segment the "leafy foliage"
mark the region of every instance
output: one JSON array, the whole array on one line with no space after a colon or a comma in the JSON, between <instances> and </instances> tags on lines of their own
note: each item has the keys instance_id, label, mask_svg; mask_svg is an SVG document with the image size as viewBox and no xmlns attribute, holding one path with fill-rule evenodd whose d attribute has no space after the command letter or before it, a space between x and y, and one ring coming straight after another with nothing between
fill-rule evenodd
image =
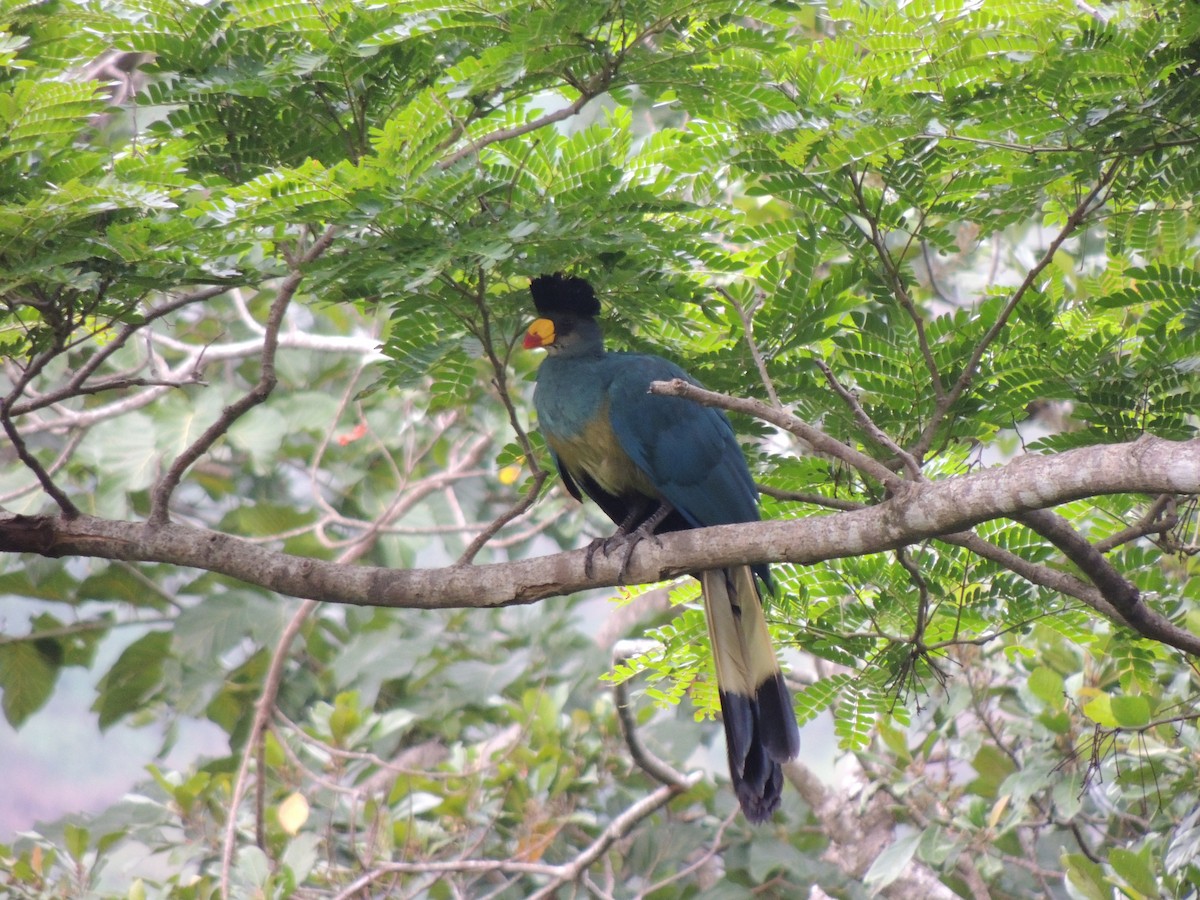
<instances>
[{"instance_id":1,"label":"leafy foliage","mask_svg":"<svg viewBox=\"0 0 1200 900\"><path fill-rule=\"evenodd\" d=\"M71 509L111 520L170 516L305 557L407 567L521 558L572 545L598 530L551 490L528 510L548 465L526 412L533 360L517 351L529 275L566 269L589 277L603 296L610 344L674 357L719 392L778 399L803 421L894 469L944 479L1008 457L1138 438L1195 438L1199 405L1200 5L1011 0L984 3L592 2L51 2L7 5L0 21L0 349L5 365L0 505L16 515ZM177 767L157 759L133 795L94 814L74 811L0 846L0 882L16 896L461 895L533 896L571 882L609 896L860 895L940 887L1002 896L1186 896L1200 889L1195 666L1177 652L1096 614L1086 580L1029 524L1000 521L899 551L778 569L771 621L794 666L807 763L869 782L862 822L889 822L883 854L853 864L846 847L869 844L814 799L790 794L776 831L722 822L734 801L706 782L624 819L661 786L629 756L603 676L634 697L636 731L675 766L722 771L719 728L696 729L716 708L694 591L682 586L648 631L657 648L610 666L590 636L603 614L588 597L507 610L430 612L300 606L221 575L157 562L5 556L1 568L0 708L13 727L37 717L73 668L92 673L99 727L160 726L164 753L189 722L215 726L228 752ZM1080 500L1056 511L1178 628L1200 632L1196 498L1121 495ZM739 419L772 519L834 514L884 498L870 472L801 449L759 423ZM162 486L190 448L199 451L174 493ZM243 410L270 373L275 393ZM251 775L261 795L240 803Z\"/></svg>"}]
</instances>

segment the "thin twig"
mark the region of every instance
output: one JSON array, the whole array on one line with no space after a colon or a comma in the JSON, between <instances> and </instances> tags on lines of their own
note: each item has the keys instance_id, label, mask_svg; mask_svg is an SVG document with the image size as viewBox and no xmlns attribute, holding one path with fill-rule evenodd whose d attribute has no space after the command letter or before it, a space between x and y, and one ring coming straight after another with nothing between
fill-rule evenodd
<instances>
[{"instance_id":1,"label":"thin twig","mask_svg":"<svg viewBox=\"0 0 1200 900\"><path fill-rule=\"evenodd\" d=\"M1177 502L1174 495L1163 494L1158 497L1139 521L1104 539L1096 541L1095 548L1101 553L1105 553L1125 543L1150 534L1162 534L1171 530L1178 522Z\"/></svg>"},{"instance_id":2,"label":"thin twig","mask_svg":"<svg viewBox=\"0 0 1200 900\"><path fill-rule=\"evenodd\" d=\"M76 431L69 435L58 456L46 469L47 475L51 476L69 462L73 457L75 452L85 435L83 431ZM24 495L37 490L42 485L38 479L25 486L9 492L0 496L0 506L10 503Z\"/></svg>"},{"instance_id":3,"label":"thin twig","mask_svg":"<svg viewBox=\"0 0 1200 900\"><path fill-rule=\"evenodd\" d=\"M690 876L697 871L710 864L723 847L725 833L739 815L740 809L735 807L718 826L707 848L689 864L652 885L640 893L638 897L651 897L667 886Z\"/></svg>"},{"instance_id":4,"label":"thin twig","mask_svg":"<svg viewBox=\"0 0 1200 900\"><path fill-rule=\"evenodd\" d=\"M381 864L354 881L336 896L333 900L347 900L388 874L423 874L436 873L444 875L477 873L525 874L550 878L549 883L527 897L531 900L547 900L566 884L576 880L615 842L626 835L639 822L649 816L679 793L679 789L664 785L632 805L612 820L596 839L570 862L562 865L552 865L511 860L464 859L417 862L394 862ZM700 773L688 777L688 790L700 779Z\"/></svg>"},{"instance_id":5,"label":"thin twig","mask_svg":"<svg viewBox=\"0 0 1200 900\"><path fill-rule=\"evenodd\" d=\"M79 510L62 489L58 487L48 471L29 450L11 417L7 404L0 400L0 424L7 435L18 458L34 475L45 492L57 505L67 519L74 519L80 514Z\"/></svg>"},{"instance_id":6,"label":"thin twig","mask_svg":"<svg viewBox=\"0 0 1200 900\"><path fill-rule=\"evenodd\" d=\"M662 784L685 790L689 787L688 777L674 768L654 754L645 746L641 739L628 694L628 681L622 680L615 683L613 687L619 724L632 758L639 768L652 778ZM612 663L616 665L635 655L646 652L648 645L659 647L658 642L630 641L619 641L613 646Z\"/></svg>"},{"instance_id":7,"label":"thin twig","mask_svg":"<svg viewBox=\"0 0 1200 900\"><path fill-rule=\"evenodd\" d=\"M716 286L715 290L732 305L737 312L742 322L744 337L765 389L772 405L780 409L784 409L767 369L765 361L753 336L753 313L747 309L722 286Z\"/></svg>"},{"instance_id":8,"label":"thin twig","mask_svg":"<svg viewBox=\"0 0 1200 900\"><path fill-rule=\"evenodd\" d=\"M614 843L625 836L641 821L651 815L679 794L690 789L701 780L701 774L697 772L685 776L683 786L663 785L649 795L634 803L612 820L595 840L569 863L558 867L551 882L530 896L528 900L544 900L554 896L562 886L575 880Z\"/></svg>"},{"instance_id":9,"label":"thin twig","mask_svg":"<svg viewBox=\"0 0 1200 900\"><path fill-rule=\"evenodd\" d=\"M437 167L443 170L447 169L466 157L476 154L485 147L491 144L521 136L576 115L592 100L607 90L614 74L606 70L599 73L593 81L587 85L577 98L566 106L519 125L500 129L475 139L469 139L468 143L448 155L438 162Z\"/></svg>"},{"instance_id":10,"label":"thin twig","mask_svg":"<svg viewBox=\"0 0 1200 900\"><path fill-rule=\"evenodd\" d=\"M1060 569L1032 562L983 538L974 532L958 532L937 536L936 541L962 547L981 557L996 563L1032 583L1049 589L1057 593L1077 599L1109 618L1115 620L1120 618L1120 614L1095 587Z\"/></svg>"},{"instance_id":11,"label":"thin twig","mask_svg":"<svg viewBox=\"0 0 1200 900\"><path fill-rule=\"evenodd\" d=\"M320 605L316 600L305 600L300 605L285 627L276 645L256 708L253 722L244 746L238 772L233 784L223 838L219 882L220 896L225 900L230 897L230 877L237 840L237 813L245 794L251 762L257 754L257 749L266 731L282 681L284 669L289 658L289 649L305 622ZM258 779L265 779L265 773L259 770Z\"/></svg>"},{"instance_id":12,"label":"thin twig","mask_svg":"<svg viewBox=\"0 0 1200 900\"><path fill-rule=\"evenodd\" d=\"M1005 327L1009 319L1025 295L1033 288L1042 272L1051 264L1058 250L1067 239L1072 236L1088 216L1105 202L1105 195L1121 168L1124 158L1120 157L1113 160L1094 186L1078 203L1039 259L1028 271L994 321L976 345L958 378L948 391L939 394L935 389L936 401L934 411L911 450L914 457L921 458L931 447L937 430L948 413L973 383L984 354Z\"/></svg>"},{"instance_id":13,"label":"thin twig","mask_svg":"<svg viewBox=\"0 0 1200 900\"><path fill-rule=\"evenodd\" d=\"M194 379L188 378L184 381L173 379L120 379L107 381L93 386L85 386L87 381L107 359L124 346L131 337L155 321L192 304L205 301L226 292L228 288L223 286L203 289L185 294L150 310L137 322L126 324L114 337L107 341L76 370L66 384L55 390L43 394L22 404L13 404L13 415L19 415L34 411L79 395L127 387L158 385L175 387Z\"/></svg>"},{"instance_id":14,"label":"thin twig","mask_svg":"<svg viewBox=\"0 0 1200 900\"><path fill-rule=\"evenodd\" d=\"M870 438L886 450L899 458L911 480L916 481L923 480L919 461L893 441L870 417L854 394L841 384L832 370L823 360L814 357L814 362L822 372L830 386L849 408L856 420Z\"/></svg>"},{"instance_id":15,"label":"thin twig","mask_svg":"<svg viewBox=\"0 0 1200 900\"><path fill-rule=\"evenodd\" d=\"M507 358L502 359L497 355L492 328L491 319L481 281L480 290L472 296L481 315L481 327L478 335L493 371L493 385L506 412L512 429L521 448L533 480L525 494L498 515L486 528L473 538L458 559L455 565L468 565L488 541L506 525L529 510L536 501L548 476L547 472L540 467L527 434L521 423L517 410L509 392L507 374ZM507 345L510 350L513 343L510 339Z\"/></svg>"},{"instance_id":16,"label":"thin twig","mask_svg":"<svg viewBox=\"0 0 1200 900\"><path fill-rule=\"evenodd\" d=\"M930 347L924 325L924 319L909 293L900 270L890 252L885 235L879 230L878 215L868 207L862 188L863 177L856 178L853 171L849 171L848 176L858 210L869 225L870 231L868 238L883 267L883 274L893 295L914 323L918 346L926 365L934 395L939 401L944 397L945 390L940 372Z\"/></svg>"},{"instance_id":17,"label":"thin twig","mask_svg":"<svg viewBox=\"0 0 1200 900\"><path fill-rule=\"evenodd\" d=\"M444 170L491 144L521 136L576 115L592 100L607 92L615 82L625 58L629 51L670 26L674 19L668 16L657 20L635 36L612 57L605 60L605 65L586 82L580 82L572 77L569 72L564 73L563 80L578 92L579 96L567 106L520 125L500 129L474 139L468 138L467 144L452 152L437 163L438 168ZM448 147L462 136L466 128L465 123L452 130L450 135L443 143L443 147Z\"/></svg>"},{"instance_id":18,"label":"thin twig","mask_svg":"<svg viewBox=\"0 0 1200 900\"><path fill-rule=\"evenodd\" d=\"M175 458L168 470L153 489L151 511L147 521L150 526L161 525L169 521L169 501L187 469L212 447L215 442L227 433L232 424L247 412L265 401L276 385L275 357L278 346L278 336L284 313L304 277L302 266L323 254L332 243L337 233L337 228L332 226L324 231L304 254L293 263L293 270L282 282L269 311L262 344L259 381L242 397L223 410L219 417L187 448Z\"/></svg>"},{"instance_id":19,"label":"thin twig","mask_svg":"<svg viewBox=\"0 0 1200 900\"><path fill-rule=\"evenodd\" d=\"M777 487L756 482L756 487L759 493L781 501L803 503L821 507L843 511L855 510L864 508L866 504L856 501L839 499L814 492L809 492L785 490Z\"/></svg>"}]
</instances>

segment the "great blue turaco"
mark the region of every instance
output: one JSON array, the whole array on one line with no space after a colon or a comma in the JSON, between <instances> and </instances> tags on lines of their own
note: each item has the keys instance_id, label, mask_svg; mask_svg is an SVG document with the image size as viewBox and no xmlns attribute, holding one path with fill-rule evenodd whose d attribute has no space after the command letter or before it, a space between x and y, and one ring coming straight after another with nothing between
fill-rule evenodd
<instances>
[{"instance_id":1,"label":"great blue turaco","mask_svg":"<svg viewBox=\"0 0 1200 900\"><path fill-rule=\"evenodd\" d=\"M636 540L655 533L759 520L756 489L730 423L722 412L685 399L648 393L651 382L682 378L695 383L680 367L656 355L606 351L597 317L601 307L591 286L582 278L553 274L533 278L530 287L538 317L528 328L523 345L548 351L538 370L534 399L539 427L567 490L579 501L585 493L615 522L629 552ZM760 587L773 587L767 565L742 566L699 572L718 684L732 783L743 812L752 823L766 820L779 805L783 781L781 764L799 753L799 736L791 700L778 665L764 617Z\"/></svg>"}]
</instances>

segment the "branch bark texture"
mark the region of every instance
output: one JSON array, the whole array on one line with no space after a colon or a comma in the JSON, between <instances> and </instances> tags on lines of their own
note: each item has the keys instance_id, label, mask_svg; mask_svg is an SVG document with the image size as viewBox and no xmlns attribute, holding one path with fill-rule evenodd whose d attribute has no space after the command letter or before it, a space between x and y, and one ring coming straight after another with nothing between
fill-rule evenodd
<instances>
[{"instance_id":1,"label":"branch bark texture","mask_svg":"<svg viewBox=\"0 0 1200 900\"><path fill-rule=\"evenodd\" d=\"M637 545L626 571L626 583L646 583L702 569L747 563L786 562L804 564L889 550L940 535L955 534L990 519L1009 517L1090 496L1120 493L1200 493L1200 439L1182 442L1146 437L1134 442L1083 448L1051 456L1026 455L999 467L936 482L894 483L894 495L878 506L787 521L767 521L674 533ZM213 571L287 595L330 602L405 608L479 608L520 604L618 583L624 548L595 558L591 578L585 574L586 551L580 550L509 563L403 570L342 564L290 555L236 537L178 523L154 524L65 515L21 516L0 514L0 552L33 553L49 557L84 556L118 560L168 563Z\"/></svg>"}]
</instances>

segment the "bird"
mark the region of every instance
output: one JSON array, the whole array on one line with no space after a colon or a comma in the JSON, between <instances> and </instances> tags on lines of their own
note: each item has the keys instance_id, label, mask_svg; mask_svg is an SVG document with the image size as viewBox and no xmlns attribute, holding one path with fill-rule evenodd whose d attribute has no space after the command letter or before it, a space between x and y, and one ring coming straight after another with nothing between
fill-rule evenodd
<instances>
[{"instance_id":1,"label":"bird","mask_svg":"<svg viewBox=\"0 0 1200 900\"><path fill-rule=\"evenodd\" d=\"M681 379L697 384L681 367L657 355L607 350L597 317L602 308L591 285L583 278L556 273L531 278L530 291L538 317L529 325L522 342L526 349L545 348L546 354L537 371L533 402L540 431L566 490L578 501L586 495L618 526L615 535L590 547L608 552L619 542L628 546L621 574L637 541L660 533L759 520L757 490L731 424L723 412L687 399L649 393L651 382ZM799 732L791 699L775 654L762 606L762 591L774 591L768 565L741 565L698 572L715 666L732 786L745 817L756 824L768 820L781 803L782 764L799 754Z\"/></svg>"}]
</instances>

